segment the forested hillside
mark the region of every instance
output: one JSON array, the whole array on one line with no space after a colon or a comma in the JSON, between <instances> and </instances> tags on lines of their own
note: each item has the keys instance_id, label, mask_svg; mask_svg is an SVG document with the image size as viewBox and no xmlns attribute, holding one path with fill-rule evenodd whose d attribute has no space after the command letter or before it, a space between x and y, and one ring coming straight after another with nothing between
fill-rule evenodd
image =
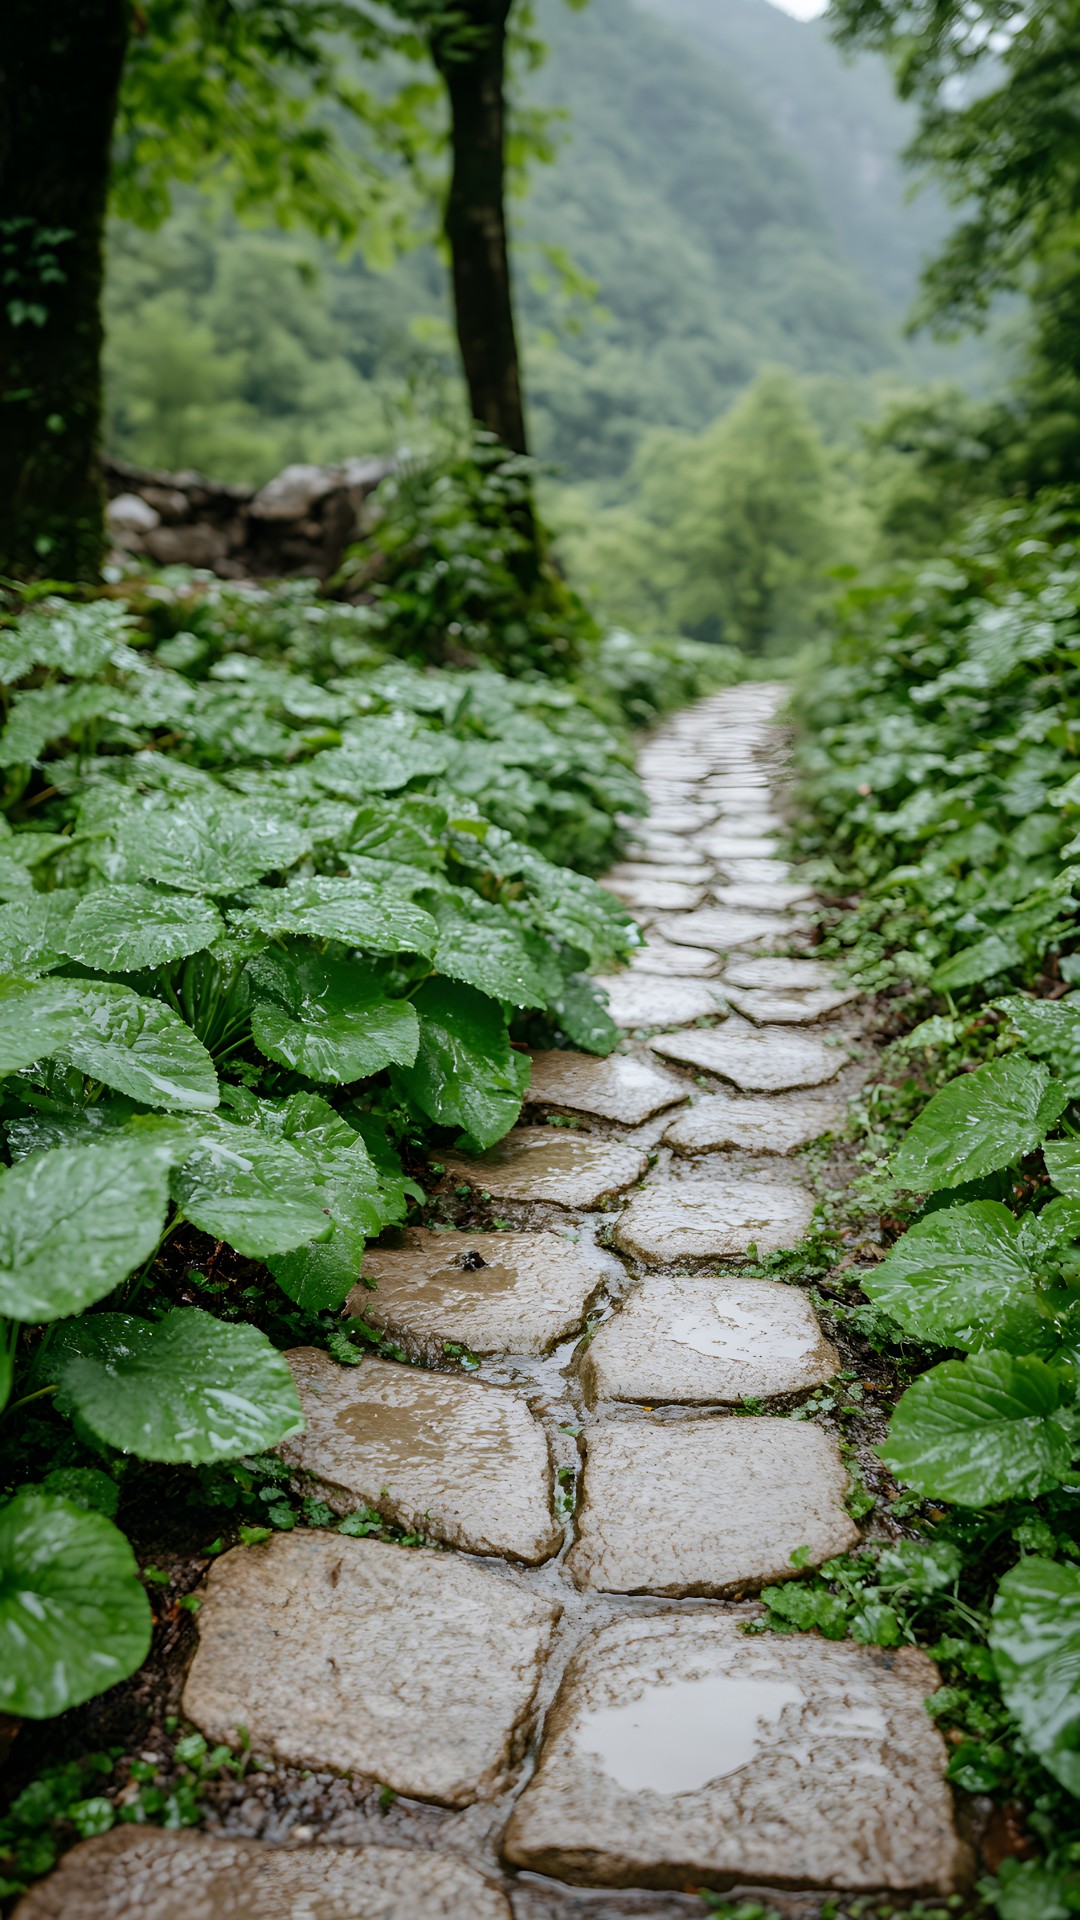
<instances>
[{"instance_id":1,"label":"forested hillside","mask_svg":"<svg viewBox=\"0 0 1080 1920\"><path fill-rule=\"evenodd\" d=\"M728 0L708 13L708 59L692 41L704 32L690 12L666 25L621 0L597 0L581 15L544 0L539 25L551 48L546 65L522 81L528 99L561 110L554 164L533 166L529 192L516 206L518 276L535 446L574 479L618 477L650 426L696 427L718 415L769 361L805 372L865 373L904 366L895 328L926 233L924 212L902 207L893 154L906 124L881 75L848 76L827 43L758 0ZM403 434L399 408L405 388L420 381L426 400L453 383L445 272L433 251L419 248L382 273L297 236L247 232L191 195L154 238L120 229L109 265L111 437L112 450L155 465L199 465L225 477L262 479L289 459L321 459L390 445ZM556 248L596 290L583 299L551 263ZM843 158L856 105L859 167L853 175ZM882 169L880 193L858 193Z\"/></svg>"}]
</instances>

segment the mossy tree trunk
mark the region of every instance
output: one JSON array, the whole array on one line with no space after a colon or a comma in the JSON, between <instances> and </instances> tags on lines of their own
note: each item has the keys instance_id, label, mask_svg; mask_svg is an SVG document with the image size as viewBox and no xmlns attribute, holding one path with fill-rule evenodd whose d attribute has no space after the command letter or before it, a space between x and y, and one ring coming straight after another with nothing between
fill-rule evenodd
<instances>
[{"instance_id":1,"label":"mossy tree trunk","mask_svg":"<svg viewBox=\"0 0 1080 1920\"><path fill-rule=\"evenodd\" d=\"M98 576L104 549L103 487L100 468L103 241L111 137L131 17L130 0L7 0L0 36L0 574L20 579L92 580Z\"/></svg>"},{"instance_id":2,"label":"mossy tree trunk","mask_svg":"<svg viewBox=\"0 0 1080 1920\"><path fill-rule=\"evenodd\" d=\"M443 223L451 254L456 327L473 418L513 451L525 454L527 446L505 215L505 150L506 128L505 75L507 21L512 0L464 0L431 34L432 56L447 88L451 113L452 172Z\"/></svg>"}]
</instances>

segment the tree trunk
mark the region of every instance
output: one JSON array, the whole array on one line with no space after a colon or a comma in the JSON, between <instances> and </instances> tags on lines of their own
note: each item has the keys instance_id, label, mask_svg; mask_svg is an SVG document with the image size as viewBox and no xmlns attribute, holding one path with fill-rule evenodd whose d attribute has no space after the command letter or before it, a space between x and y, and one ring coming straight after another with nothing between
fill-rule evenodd
<instances>
[{"instance_id":1,"label":"tree trunk","mask_svg":"<svg viewBox=\"0 0 1080 1920\"><path fill-rule=\"evenodd\" d=\"M0 573L17 578L96 579L104 550L104 494L100 468L103 239L111 137L130 22L130 0L7 0L0 55Z\"/></svg>"},{"instance_id":2,"label":"tree trunk","mask_svg":"<svg viewBox=\"0 0 1080 1920\"><path fill-rule=\"evenodd\" d=\"M505 217L505 58L506 26L512 0L467 0L456 16L460 23L432 36L432 56L448 90L451 113L452 171L444 222L452 258L452 276L457 332L473 417L513 451L525 454L527 447Z\"/></svg>"}]
</instances>

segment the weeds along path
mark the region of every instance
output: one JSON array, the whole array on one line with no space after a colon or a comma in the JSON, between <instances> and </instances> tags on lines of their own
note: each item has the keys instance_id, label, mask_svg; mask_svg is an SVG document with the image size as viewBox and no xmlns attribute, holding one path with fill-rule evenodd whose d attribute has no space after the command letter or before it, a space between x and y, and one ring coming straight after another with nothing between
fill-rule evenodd
<instances>
[{"instance_id":1,"label":"weeds along path","mask_svg":"<svg viewBox=\"0 0 1080 1920\"><path fill-rule=\"evenodd\" d=\"M121 1828L80 1845L18 1908L19 1919L180 1920L202 1913L256 1920L524 1920L702 1913L695 1889L763 1889L792 1916L819 1912L813 1889L947 1895L965 1881L966 1854L954 1831L942 1740L923 1707L937 1675L923 1653L759 1632L756 1592L848 1549L858 1537L841 1443L817 1408L841 1362L799 1286L761 1276L760 1260L805 1238L814 1211L796 1150L832 1129L857 1078L858 1006L806 952L805 895L777 855L785 737L774 719L781 689L758 684L724 692L667 722L640 755L653 813L608 885L641 917L648 939L626 972L607 983L624 1042L608 1059L559 1051L535 1056L526 1120L484 1157L448 1159L444 1176L471 1227L406 1231L396 1247L371 1251L351 1306L393 1335L418 1366L372 1358L346 1369L312 1348L289 1355L309 1424L287 1455L298 1477L341 1513L366 1502L428 1549L310 1529L226 1552L210 1569L180 1711L212 1742L246 1738L263 1761L221 1806L216 1834Z\"/></svg>"}]
</instances>

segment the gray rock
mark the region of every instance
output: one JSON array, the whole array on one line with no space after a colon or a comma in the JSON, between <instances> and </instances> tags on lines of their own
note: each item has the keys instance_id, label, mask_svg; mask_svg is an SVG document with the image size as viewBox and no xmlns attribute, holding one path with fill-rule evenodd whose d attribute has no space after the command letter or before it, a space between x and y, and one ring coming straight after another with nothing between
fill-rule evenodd
<instances>
[{"instance_id":1,"label":"gray rock","mask_svg":"<svg viewBox=\"0 0 1080 1920\"><path fill-rule=\"evenodd\" d=\"M964 1883L971 1860L954 1832L944 1744L922 1703L939 1682L935 1666L916 1649L885 1650L803 1636L746 1637L737 1618L696 1613L622 1617L596 1634L574 1657L549 1717L539 1767L514 1811L503 1845L512 1864L579 1884L666 1887L751 1885L946 1895Z\"/></svg>"},{"instance_id":2,"label":"gray rock","mask_svg":"<svg viewBox=\"0 0 1080 1920\"><path fill-rule=\"evenodd\" d=\"M493 1197L529 1202L551 1202L567 1208L588 1208L620 1192L642 1177L649 1161L643 1149L587 1135L543 1127L516 1127L494 1148L477 1157L446 1154L444 1161L450 1181L463 1181Z\"/></svg>"},{"instance_id":3,"label":"gray rock","mask_svg":"<svg viewBox=\"0 0 1080 1920\"><path fill-rule=\"evenodd\" d=\"M581 1360L581 1377L590 1401L609 1400L645 1403L729 1403L802 1391L830 1379L840 1367L838 1352L824 1337L809 1301L796 1287L777 1282L738 1276L682 1276L649 1276L596 1332Z\"/></svg>"},{"instance_id":4,"label":"gray rock","mask_svg":"<svg viewBox=\"0 0 1080 1920\"><path fill-rule=\"evenodd\" d=\"M737 1595L792 1576L791 1555L801 1548L811 1566L849 1549L859 1532L843 1505L849 1482L835 1438L810 1423L772 1417L718 1416L674 1421L623 1420L587 1429L583 1500L577 1511L577 1539L567 1562L578 1584L610 1591L680 1597Z\"/></svg>"},{"instance_id":5,"label":"gray rock","mask_svg":"<svg viewBox=\"0 0 1080 1920\"><path fill-rule=\"evenodd\" d=\"M531 1075L526 1100L529 1104L564 1108L632 1126L642 1123L652 1115L688 1098L690 1089L684 1080L657 1070L629 1055L614 1054L605 1058L569 1051L549 1050L531 1055Z\"/></svg>"},{"instance_id":6,"label":"gray rock","mask_svg":"<svg viewBox=\"0 0 1080 1920\"><path fill-rule=\"evenodd\" d=\"M669 977L701 977L718 975L722 963L719 955L710 949L677 944L658 938L654 929L650 933L646 944L633 952L628 963L632 972Z\"/></svg>"},{"instance_id":7,"label":"gray rock","mask_svg":"<svg viewBox=\"0 0 1080 1920\"><path fill-rule=\"evenodd\" d=\"M199 1644L184 1690L182 1710L211 1741L235 1742L238 1727L247 1727L255 1751L287 1764L358 1772L407 1795L459 1807L502 1792L527 1738L534 1694L559 1610L498 1576L446 1555L311 1530L276 1535L264 1545L230 1550L211 1565L198 1618Z\"/></svg>"},{"instance_id":8,"label":"gray rock","mask_svg":"<svg viewBox=\"0 0 1080 1920\"><path fill-rule=\"evenodd\" d=\"M540 1354L581 1326L588 1301L609 1271L609 1261L587 1242L576 1244L555 1233L477 1233L408 1229L399 1248L366 1248L363 1262L365 1278L375 1281L376 1291L359 1284L348 1297L348 1312L361 1315L425 1360L441 1360L447 1342L460 1343L479 1355L497 1353Z\"/></svg>"},{"instance_id":9,"label":"gray rock","mask_svg":"<svg viewBox=\"0 0 1080 1920\"><path fill-rule=\"evenodd\" d=\"M224 560L229 550L228 536L222 529L203 523L156 527L142 537L145 551L161 565L185 565L197 568L211 569Z\"/></svg>"},{"instance_id":10,"label":"gray rock","mask_svg":"<svg viewBox=\"0 0 1080 1920\"><path fill-rule=\"evenodd\" d=\"M841 1046L829 1046L817 1038L776 1027L760 1029L731 1020L721 1028L701 1029L661 1036L648 1042L656 1053L723 1078L748 1092L770 1092L824 1084L837 1077L848 1057Z\"/></svg>"},{"instance_id":11,"label":"gray rock","mask_svg":"<svg viewBox=\"0 0 1080 1920\"><path fill-rule=\"evenodd\" d=\"M691 886L704 886L711 880L714 870L710 864L692 860L692 848L679 865L666 869L662 876L658 876L655 864L647 862L625 861L619 863L604 876L603 884L611 890L617 890L617 886L623 882L656 882L658 878Z\"/></svg>"},{"instance_id":12,"label":"gray rock","mask_svg":"<svg viewBox=\"0 0 1080 1920\"><path fill-rule=\"evenodd\" d=\"M728 1148L783 1155L841 1126L846 1113L842 1100L799 1092L755 1098L720 1092L704 1097L676 1117L663 1136L667 1144L686 1154Z\"/></svg>"},{"instance_id":13,"label":"gray rock","mask_svg":"<svg viewBox=\"0 0 1080 1920\"><path fill-rule=\"evenodd\" d=\"M125 535L142 535L161 525L161 515L139 495L131 492L117 495L108 502L106 510L107 527L110 535L122 541Z\"/></svg>"},{"instance_id":14,"label":"gray rock","mask_svg":"<svg viewBox=\"0 0 1080 1920\"><path fill-rule=\"evenodd\" d=\"M125 1825L74 1847L51 1875L28 1893L17 1909L18 1920L409 1920L421 1913L430 1920L511 1920L511 1907L499 1889L455 1856L370 1846L286 1848L248 1840Z\"/></svg>"},{"instance_id":15,"label":"gray rock","mask_svg":"<svg viewBox=\"0 0 1080 1920\"><path fill-rule=\"evenodd\" d=\"M704 980L673 978L637 973L597 977L595 983L607 992L611 1017L621 1028L670 1027L691 1023L702 1016L724 1017L726 1011L721 990Z\"/></svg>"},{"instance_id":16,"label":"gray rock","mask_svg":"<svg viewBox=\"0 0 1080 1920\"><path fill-rule=\"evenodd\" d=\"M500 1555L537 1565L557 1551L563 1535L552 1514L553 1479L546 1436L525 1402L509 1389L366 1357L358 1367L343 1366L315 1348L299 1348L287 1354L307 1424L306 1431L282 1444L279 1455L339 1514L370 1506L391 1522L473 1554Z\"/></svg>"},{"instance_id":17,"label":"gray rock","mask_svg":"<svg viewBox=\"0 0 1080 1920\"><path fill-rule=\"evenodd\" d=\"M695 1169L682 1175L656 1181L635 1194L619 1217L613 1241L625 1253L646 1263L667 1264L693 1258L746 1256L753 1245L760 1255L795 1245L807 1233L814 1209L810 1195L792 1181L753 1175L711 1173L706 1169Z\"/></svg>"},{"instance_id":18,"label":"gray rock","mask_svg":"<svg viewBox=\"0 0 1080 1920\"><path fill-rule=\"evenodd\" d=\"M312 507L343 483L343 476L340 468L298 463L287 466L259 490L248 509L253 518L270 521L297 520L305 519Z\"/></svg>"},{"instance_id":19,"label":"gray rock","mask_svg":"<svg viewBox=\"0 0 1080 1920\"><path fill-rule=\"evenodd\" d=\"M784 995L765 988L742 988L728 985L724 991L731 1007L755 1024L808 1025L819 1021L837 1012L851 1001L852 995L838 989L821 989L807 993Z\"/></svg>"},{"instance_id":20,"label":"gray rock","mask_svg":"<svg viewBox=\"0 0 1080 1920\"><path fill-rule=\"evenodd\" d=\"M655 924L656 930L662 938L676 943L707 948L719 953L765 944L775 944L790 939L798 930L796 923L785 915L715 907L704 907L691 912L658 917Z\"/></svg>"}]
</instances>

